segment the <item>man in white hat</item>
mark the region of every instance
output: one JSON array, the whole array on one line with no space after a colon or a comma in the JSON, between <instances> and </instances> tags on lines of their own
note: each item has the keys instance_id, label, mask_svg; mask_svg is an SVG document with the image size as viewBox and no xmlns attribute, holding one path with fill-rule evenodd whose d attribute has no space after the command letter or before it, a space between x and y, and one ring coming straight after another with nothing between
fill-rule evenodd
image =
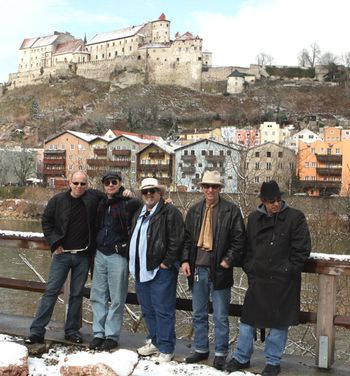
<instances>
[{"instance_id":1,"label":"man in white hat","mask_svg":"<svg viewBox=\"0 0 350 376\"><path fill-rule=\"evenodd\" d=\"M135 278L136 293L148 330L147 343L136 351L142 356L156 355L156 362L168 362L173 360L176 340L175 332L176 290L179 262L183 245L184 233L184 224L181 212L173 205L164 203L163 196L165 192L165 187L159 184L156 178L146 178L142 180L140 189L144 205L134 216L133 221L129 253L129 267L131 275Z\"/></svg>"},{"instance_id":2,"label":"man in white hat","mask_svg":"<svg viewBox=\"0 0 350 376\"><path fill-rule=\"evenodd\" d=\"M213 306L213 316L215 327L215 355L213 365L216 369L223 370L229 346L229 309L231 293L231 288L233 284L233 266L240 265L245 247L245 228L240 210L236 205L220 197L220 191L223 186L218 171L206 171L200 184L204 195L204 199L190 208L187 215L185 225L185 242L181 262L182 271L188 279L189 287L192 291L193 319L195 350L193 354L186 358L186 363L196 363L209 358L208 322L208 303L210 296Z\"/></svg>"}]
</instances>

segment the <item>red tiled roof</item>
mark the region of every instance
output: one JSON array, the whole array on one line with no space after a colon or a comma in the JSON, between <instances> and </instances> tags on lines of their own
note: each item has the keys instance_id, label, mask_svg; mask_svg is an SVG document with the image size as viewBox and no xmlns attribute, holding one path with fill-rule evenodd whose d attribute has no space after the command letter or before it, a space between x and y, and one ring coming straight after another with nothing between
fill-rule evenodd
<instances>
[{"instance_id":1,"label":"red tiled roof","mask_svg":"<svg viewBox=\"0 0 350 376\"><path fill-rule=\"evenodd\" d=\"M56 49L55 54L59 54L70 53L77 51L83 51L84 49L82 48L83 46L84 45L82 40L80 39L76 40L72 40L68 41L58 44Z\"/></svg>"},{"instance_id":2,"label":"red tiled roof","mask_svg":"<svg viewBox=\"0 0 350 376\"><path fill-rule=\"evenodd\" d=\"M162 21L166 20L166 17L164 13L162 13L159 18L159 20L163 20Z\"/></svg>"},{"instance_id":3,"label":"red tiled roof","mask_svg":"<svg viewBox=\"0 0 350 376\"><path fill-rule=\"evenodd\" d=\"M116 136L125 135L134 136L138 137L142 139L151 140L155 140L155 141L163 139L161 137L149 135L141 134L132 132L128 132L120 130L112 130L113 132Z\"/></svg>"}]
</instances>

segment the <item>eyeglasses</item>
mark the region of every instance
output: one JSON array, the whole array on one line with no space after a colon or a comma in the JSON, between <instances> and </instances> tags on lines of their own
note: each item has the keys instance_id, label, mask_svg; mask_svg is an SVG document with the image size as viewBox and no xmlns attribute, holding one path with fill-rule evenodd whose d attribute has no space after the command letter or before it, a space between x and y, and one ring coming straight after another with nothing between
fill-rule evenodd
<instances>
[{"instance_id":1,"label":"eyeglasses","mask_svg":"<svg viewBox=\"0 0 350 376\"><path fill-rule=\"evenodd\" d=\"M84 186L88 183L84 182L72 182L72 184L76 186L81 185L79 186Z\"/></svg>"},{"instance_id":2,"label":"eyeglasses","mask_svg":"<svg viewBox=\"0 0 350 376\"><path fill-rule=\"evenodd\" d=\"M110 184L114 185L114 186L118 184L118 180L106 180L104 183L105 186L109 186Z\"/></svg>"},{"instance_id":3,"label":"eyeglasses","mask_svg":"<svg viewBox=\"0 0 350 376\"><path fill-rule=\"evenodd\" d=\"M145 189L141 190L142 195L147 195L148 193L153 194L157 192L158 192L158 190L154 188L149 188L151 189Z\"/></svg>"},{"instance_id":4,"label":"eyeglasses","mask_svg":"<svg viewBox=\"0 0 350 376\"><path fill-rule=\"evenodd\" d=\"M266 199L266 202L270 204L274 204L276 201L277 203L281 202L281 198L276 198L274 199L269 199L271 200Z\"/></svg>"},{"instance_id":5,"label":"eyeglasses","mask_svg":"<svg viewBox=\"0 0 350 376\"><path fill-rule=\"evenodd\" d=\"M202 184L202 186L205 190L206 189L212 188L214 190L219 189L220 185L212 184Z\"/></svg>"}]
</instances>

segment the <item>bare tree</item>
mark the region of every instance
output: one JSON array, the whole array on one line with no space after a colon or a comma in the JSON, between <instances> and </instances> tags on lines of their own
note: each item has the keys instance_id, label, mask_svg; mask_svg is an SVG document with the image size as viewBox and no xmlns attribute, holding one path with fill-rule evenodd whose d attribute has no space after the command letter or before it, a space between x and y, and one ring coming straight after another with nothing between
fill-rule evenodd
<instances>
[{"instance_id":1,"label":"bare tree","mask_svg":"<svg viewBox=\"0 0 350 376\"><path fill-rule=\"evenodd\" d=\"M270 55L264 52L260 52L256 57L256 58L258 65L263 66L270 66L272 65L273 57Z\"/></svg>"},{"instance_id":2,"label":"bare tree","mask_svg":"<svg viewBox=\"0 0 350 376\"><path fill-rule=\"evenodd\" d=\"M315 42L310 45L309 49L305 48L303 48L300 52L298 57L299 65L303 67L311 67L311 68L315 67L316 63L318 60L321 54L321 52L320 48L316 42Z\"/></svg>"},{"instance_id":3,"label":"bare tree","mask_svg":"<svg viewBox=\"0 0 350 376\"><path fill-rule=\"evenodd\" d=\"M319 61L320 64L323 65L337 64L338 62L338 57L332 53L328 51L320 56Z\"/></svg>"},{"instance_id":4,"label":"bare tree","mask_svg":"<svg viewBox=\"0 0 350 376\"><path fill-rule=\"evenodd\" d=\"M24 147L22 147L21 151L14 162L13 169L15 175L18 179L20 185L25 185L26 180L35 172L35 156Z\"/></svg>"}]
</instances>

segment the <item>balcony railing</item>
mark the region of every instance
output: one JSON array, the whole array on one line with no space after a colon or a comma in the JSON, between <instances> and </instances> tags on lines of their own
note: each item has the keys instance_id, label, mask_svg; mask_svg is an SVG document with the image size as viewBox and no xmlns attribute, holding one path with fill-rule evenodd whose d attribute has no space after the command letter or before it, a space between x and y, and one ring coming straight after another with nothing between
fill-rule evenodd
<instances>
[{"instance_id":1,"label":"balcony railing","mask_svg":"<svg viewBox=\"0 0 350 376\"><path fill-rule=\"evenodd\" d=\"M130 156L131 154L131 150L126 150L122 149L124 150L114 149L116 150L112 150L112 154L116 156Z\"/></svg>"},{"instance_id":2,"label":"balcony railing","mask_svg":"<svg viewBox=\"0 0 350 376\"><path fill-rule=\"evenodd\" d=\"M107 148L94 148L94 153L98 156L107 156Z\"/></svg>"},{"instance_id":3,"label":"balcony railing","mask_svg":"<svg viewBox=\"0 0 350 376\"><path fill-rule=\"evenodd\" d=\"M109 161L108 163L110 167L130 167L131 163L131 161L125 160L119 160L115 161Z\"/></svg>"},{"instance_id":4,"label":"balcony railing","mask_svg":"<svg viewBox=\"0 0 350 376\"><path fill-rule=\"evenodd\" d=\"M316 189L335 188L340 190L342 182L340 181L335 181L313 180L304 180L300 181L301 188L314 188Z\"/></svg>"},{"instance_id":5,"label":"balcony railing","mask_svg":"<svg viewBox=\"0 0 350 376\"><path fill-rule=\"evenodd\" d=\"M327 176L341 176L342 174L342 168L340 167L318 167L317 166L316 171L318 175Z\"/></svg>"},{"instance_id":6,"label":"balcony railing","mask_svg":"<svg viewBox=\"0 0 350 376\"><path fill-rule=\"evenodd\" d=\"M140 171L147 172L155 172L159 171L166 172L170 172L170 165L160 164L140 164L139 167Z\"/></svg>"},{"instance_id":7,"label":"balcony railing","mask_svg":"<svg viewBox=\"0 0 350 376\"><path fill-rule=\"evenodd\" d=\"M45 165L65 165L66 161L66 159L64 158L44 158L43 163Z\"/></svg>"},{"instance_id":8,"label":"balcony railing","mask_svg":"<svg viewBox=\"0 0 350 376\"><path fill-rule=\"evenodd\" d=\"M165 153L163 152L150 152L149 154L149 158L156 159L164 159L165 155Z\"/></svg>"},{"instance_id":9,"label":"balcony railing","mask_svg":"<svg viewBox=\"0 0 350 376\"><path fill-rule=\"evenodd\" d=\"M194 174L196 170L195 166L192 166L188 167L182 167L181 169L182 173L187 174Z\"/></svg>"},{"instance_id":10,"label":"balcony railing","mask_svg":"<svg viewBox=\"0 0 350 376\"><path fill-rule=\"evenodd\" d=\"M65 175L66 171L65 168L55 169L49 169L44 167L43 170L43 174L49 176L58 176Z\"/></svg>"},{"instance_id":11,"label":"balcony railing","mask_svg":"<svg viewBox=\"0 0 350 376\"><path fill-rule=\"evenodd\" d=\"M188 163L195 164L197 159L195 155L182 155L181 158L182 161L186 163Z\"/></svg>"},{"instance_id":12,"label":"balcony railing","mask_svg":"<svg viewBox=\"0 0 350 376\"><path fill-rule=\"evenodd\" d=\"M90 166L106 166L107 168L109 161L107 159L87 159L87 164Z\"/></svg>"},{"instance_id":13,"label":"balcony railing","mask_svg":"<svg viewBox=\"0 0 350 376\"><path fill-rule=\"evenodd\" d=\"M225 160L225 156L217 155L206 155L205 158L207 162L212 163L223 163Z\"/></svg>"},{"instance_id":14,"label":"balcony railing","mask_svg":"<svg viewBox=\"0 0 350 376\"><path fill-rule=\"evenodd\" d=\"M331 162L342 163L342 155L333 155L319 154L315 154L318 161L321 162Z\"/></svg>"}]
</instances>

